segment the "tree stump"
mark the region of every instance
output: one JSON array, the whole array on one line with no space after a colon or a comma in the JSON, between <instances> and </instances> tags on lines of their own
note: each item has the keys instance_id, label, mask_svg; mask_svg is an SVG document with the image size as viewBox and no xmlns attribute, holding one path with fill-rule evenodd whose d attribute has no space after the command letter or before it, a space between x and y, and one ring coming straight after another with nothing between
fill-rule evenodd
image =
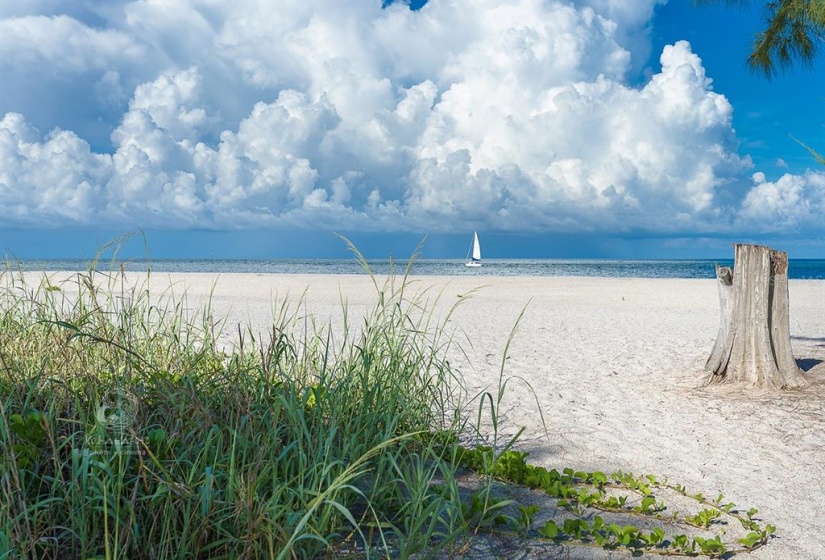
<instances>
[{"instance_id":1,"label":"tree stump","mask_svg":"<svg viewBox=\"0 0 825 560\"><path fill-rule=\"evenodd\" d=\"M735 244L734 269L715 265L720 300L721 318L716 341L705 367L707 373L705 384L744 382L759 386L786 389L804 386L806 381L793 356L790 338L789 320L788 265L787 253L773 250L766 246L743 244Z\"/></svg>"}]
</instances>

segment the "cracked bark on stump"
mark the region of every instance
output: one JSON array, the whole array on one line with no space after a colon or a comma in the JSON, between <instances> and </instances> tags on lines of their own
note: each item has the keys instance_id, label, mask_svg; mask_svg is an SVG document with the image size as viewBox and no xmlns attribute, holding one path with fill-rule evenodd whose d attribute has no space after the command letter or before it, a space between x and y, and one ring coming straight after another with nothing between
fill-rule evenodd
<instances>
[{"instance_id":1,"label":"cracked bark on stump","mask_svg":"<svg viewBox=\"0 0 825 560\"><path fill-rule=\"evenodd\" d=\"M735 244L734 269L715 265L720 300L721 318L716 341L705 367L706 373L705 384L742 382L760 386L786 389L804 386L806 382L794 359L790 340L787 254L761 245Z\"/></svg>"}]
</instances>

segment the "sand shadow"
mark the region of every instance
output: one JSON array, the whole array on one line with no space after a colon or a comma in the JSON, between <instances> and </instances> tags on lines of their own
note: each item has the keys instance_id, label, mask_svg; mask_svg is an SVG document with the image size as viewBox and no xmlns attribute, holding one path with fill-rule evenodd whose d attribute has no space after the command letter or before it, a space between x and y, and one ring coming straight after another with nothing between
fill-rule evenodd
<instances>
[{"instance_id":1,"label":"sand shadow","mask_svg":"<svg viewBox=\"0 0 825 560\"><path fill-rule=\"evenodd\" d=\"M811 337L795 336L791 336L791 339L794 340L805 341L814 343L818 346L825 347L825 337Z\"/></svg>"},{"instance_id":2,"label":"sand shadow","mask_svg":"<svg viewBox=\"0 0 825 560\"><path fill-rule=\"evenodd\" d=\"M801 359L796 359L797 366L804 372L807 372L823 362L823 360L816 359L812 358L803 358Z\"/></svg>"}]
</instances>

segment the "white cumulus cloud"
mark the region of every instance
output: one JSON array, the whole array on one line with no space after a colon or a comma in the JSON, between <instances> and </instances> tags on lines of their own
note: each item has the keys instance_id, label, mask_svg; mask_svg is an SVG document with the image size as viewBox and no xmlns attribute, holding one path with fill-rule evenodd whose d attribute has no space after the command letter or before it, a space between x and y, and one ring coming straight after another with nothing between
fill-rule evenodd
<instances>
[{"instance_id":1,"label":"white cumulus cloud","mask_svg":"<svg viewBox=\"0 0 825 560\"><path fill-rule=\"evenodd\" d=\"M416 12L399 3L382 10L380 2L333 2L317 1L206 3L181 0L173 3L133 2L96 6L95 26L69 14L12 15L0 20L2 66L10 80L33 60L57 74L72 72L89 77L88 94L66 102L106 116L120 111L109 123L111 150L96 149L72 130L37 131L28 115L0 110L0 225L83 225L238 228L259 226L364 230L465 230L472 227L517 231L716 231L769 221L777 232L801 227L821 231L823 174L787 175L772 183L757 172L754 186L743 195L753 171L749 157L739 155L729 100L716 91L698 56L684 40L663 48L660 68L645 85L633 86L626 79L649 43L644 40L657 0L635 2L530 0L479 3L468 0L432 0ZM56 86L47 70L34 89Z\"/></svg>"},{"instance_id":2,"label":"white cumulus cloud","mask_svg":"<svg viewBox=\"0 0 825 560\"><path fill-rule=\"evenodd\" d=\"M81 72L92 69L103 69L119 60L135 60L146 53L144 46L128 34L114 29L95 29L65 15L46 16L37 15L0 19L0 33L3 55L0 59L0 69L9 68L25 71L30 65L45 66L64 72Z\"/></svg>"},{"instance_id":3,"label":"white cumulus cloud","mask_svg":"<svg viewBox=\"0 0 825 560\"><path fill-rule=\"evenodd\" d=\"M759 231L794 231L807 227L822 230L825 226L825 172L809 172L803 175L786 174L773 182L767 181L764 173L758 172L753 175L754 186L749 190L742 204L741 219L752 229Z\"/></svg>"}]
</instances>

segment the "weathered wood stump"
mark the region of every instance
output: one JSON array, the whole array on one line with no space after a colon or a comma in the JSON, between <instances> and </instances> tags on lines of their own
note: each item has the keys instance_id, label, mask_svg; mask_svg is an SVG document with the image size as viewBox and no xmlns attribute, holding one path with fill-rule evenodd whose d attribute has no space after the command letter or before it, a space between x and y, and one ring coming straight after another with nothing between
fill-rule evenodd
<instances>
[{"instance_id":1,"label":"weathered wood stump","mask_svg":"<svg viewBox=\"0 0 825 560\"><path fill-rule=\"evenodd\" d=\"M765 246L735 243L734 268L715 266L720 299L721 319L716 341L705 367L707 373L705 384L742 382L760 386L786 389L804 386L806 381L793 356L790 339L788 279L787 272L788 262L787 253L773 250Z\"/></svg>"}]
</instances>

